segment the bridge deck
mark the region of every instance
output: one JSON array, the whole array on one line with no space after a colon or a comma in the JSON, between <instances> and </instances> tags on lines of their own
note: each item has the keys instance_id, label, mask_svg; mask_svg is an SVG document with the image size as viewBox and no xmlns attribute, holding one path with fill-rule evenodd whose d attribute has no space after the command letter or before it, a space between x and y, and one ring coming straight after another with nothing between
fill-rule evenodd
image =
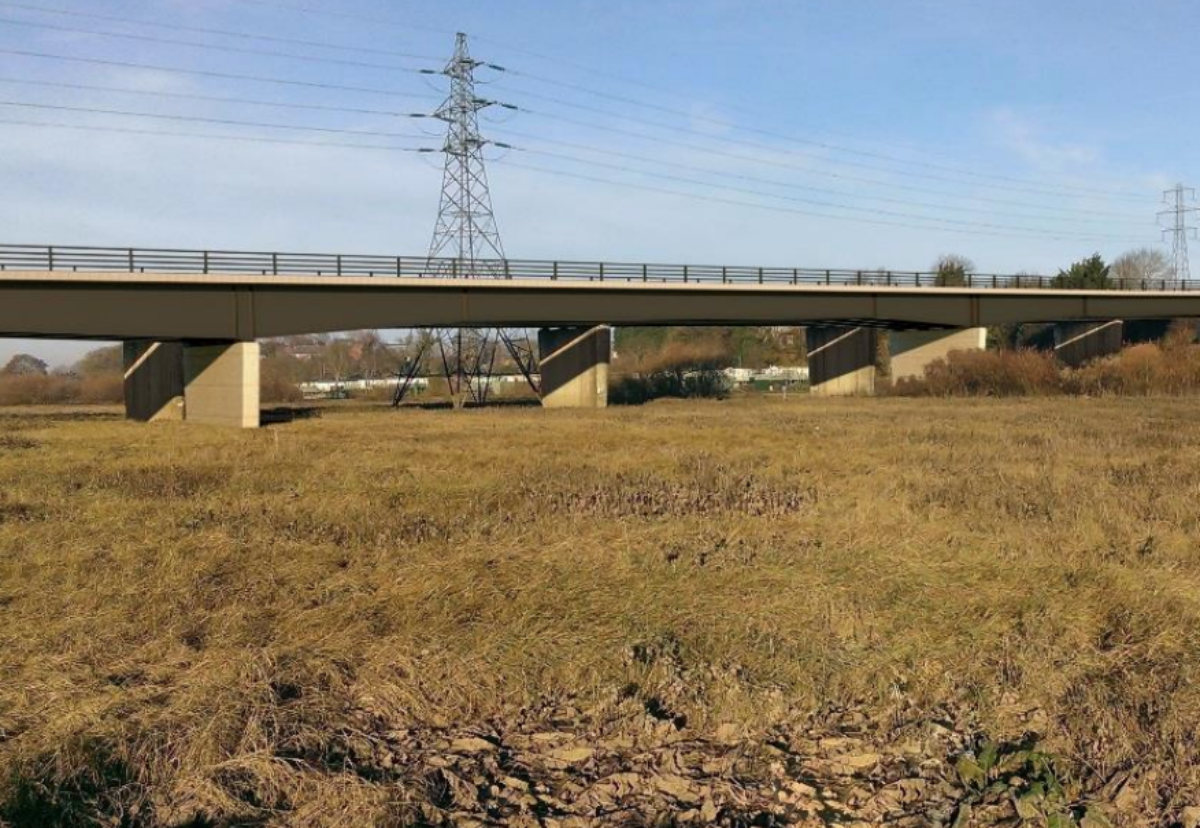
<instances>
[{"instance_id":1,"label":"bridge deck","mask_svg":"<svg viewBox=\"0 0 1200 828\"><path fill-rule=\"evenodd\" d=\"M632 277L584 280L455 278L292 274L68 271L32 268L0 270L0 336L97 339L244 340L285 335L377 328L484 326L541 327L564 325L797 325L822 323L878 326L896 329L954 328L1021 322L1200 317L1200 290L1089 291L997 286L948 287L833 284L781 280L645 281Z\"/></svg>"}]
</instances>

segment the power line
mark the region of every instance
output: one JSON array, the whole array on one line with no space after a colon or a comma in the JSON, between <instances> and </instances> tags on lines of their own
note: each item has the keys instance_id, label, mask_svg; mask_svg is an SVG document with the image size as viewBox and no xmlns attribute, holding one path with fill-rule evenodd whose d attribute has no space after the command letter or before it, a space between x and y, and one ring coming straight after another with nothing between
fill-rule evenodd
<instances>
[{"instance_id":1,"label":"power line","mask_svg":"<svg viewBox=\"0 0 1200 828\"><path fill-rule=\"evenodd\" d=\"M357 114L410 118L428 118L432 117L429 113L419 112L408 112L350 107L217 96L159 90L133 89L111 86L40 80L0 77L0 83L85 91L95 91L102 92L218 103Z\"/></svg>"},{"instance_id":2,"label":"power line","mask_svg":"<svg viewBox=\"0 0 1200 828\"><path fill-rule=\"evenodd\" d=\"M421 135L381 131L309 126L197 116L164 114L94 107L85 107L0 100L0 107L9 107L113 116L284 130L330 134L389 138L422 139ZM530 150L536 153L557 159L682 183L821 207L857 212L869 212L876 215L904 217L903 213L875 208L865 208L834 202L827 202L768 193L748 188L706 182L681 176L635 170L626 167L543 150ZM1109 238L1106 234L1046 231L1010 225L920 216L920 220L949 225L1014 231L1038 236L1050 234L1056 237ZM481 174L476 171L468 171L470 180L477 180ZM483 143L476 145L476 151L482 149Z\"/></svg>"},{"instance_id":3,"label":"power line","mask_svg":"<svg viewBox=\"0 0 1200 828\"><path fill-rule=\"evenodd\" d=\"M41 59L153 71L189 76L229 80L247 81L306 88L377 95L392 97L441 97L416 93L399 92L393 89L347 85L264 76L191 69L109 59L81 57L25 50L0 48L0 54L4 54Z\"/></svg>"},{"instance_id":4,"label":"power line","mask_svg":"<svg viewBox=\"0 0 1200 828\"><path fill-rule=\"evenodd\" d=\"M1022 191L1050 194L1051 186L1032 179L987 173L960 167L906 159L889 154L849 148L823 141L794 136L773 130L743 126L723 120L590 88L584 85L488 63L494 69L541 83L581 92L606 99L734 129L815 147L827 151L887 161L892 163L945 172L967 177L1028 185ZM46 13L112 21L179 31L188 31L272 42L281 42L332 49L431 59L405 53L224 30L166 24L100 14L62 10L15 3L3 3L2 6ZM179 45L237 51L248 51L185 41L177 41L130 34L78 29L12 20L17 24L88 33L103 36L129 38ZM247 53L379 69L396 69L431 74L431 70L417 70L385 64L254 50ZM1053 185L1053 190L1144 200L1144 196L1127 192L1067 185ZM562 105L588 109L582 105L524 90L525 95ZM916 174L874 165L843 163L872 170L912 176ZM291 7L293 11L326 14L320 10ZM646 123L659 128L680 128L641 119ZM595 112L608 116L623 117L616 113L589 108ZM768 145L739 142L762 149L777 149ZM924 176L932 179L957 183L946 177ZM261 4L281 8L290 8L276 4ZM335 16L347 16L340 13L329 13ZM392 21L376 21L394 25Z\"/></svg>"},{"instance_id":5,"label":"power line","mask_svg":"<svg viewBox=\"0 0 1200 828\"><path fill-rule=\"evenodd\" d=\"M354 14L290 5L262 0L236 0L240 3L278 10L326 16L335 18L350 19L366 22L391 26L410 30L421 31L442 35L453 35L457 33L447 29L426 26L409 22L402 24L396 21Z\"/></svg>"},{"instance_id":6,"label":"power line","mask_svg":"<svg viewBox=\"0 0 1200 828\"><path fill-rule=\"evenodd\" d=\"M1054 209L1030 202L987 196L957 193L948 190L894 182L846 173L804 166L716 149L702 144L666 138L610 125L591 122L520 107L514 107L520 112L538 117L584 127L600 131L632 137L659 145L674 146L728 159L829 178L891 189L941 196L947 198L1035 209ZM1132 218L1131 214L1087 208L1072 209L1072 212L1100 216Z\"/></svg>"},{"instance_id":7,"label":"power line","mask_svg":"<svg viewBox=\"0 0 1200 828\"><path fill-rule=\"evenodd\" d=\"M829 220L842 220L856 223L915 230L941 230L966 235L1006 238L1022 238L1046 241L1051 239L1018 234L943 227L897 222L880 219L858 218L831 215L819 212L695 194L668 188L617 181L597 176L568 172L507 160L499 160L495 162L506 166L533 171L554 176L687 198L699 201L745 207L779 213L798 215ZM1145 243L1143 238L1114 239L1134 244ZM1056 235L1054 239L1071 241Z\"/></svg>"},{"instance_id":8,"label":"power line","mask_svg":"<svg viewBox=\"0 0 1200 828\"><path fill-rule=\"evenodd\" d=\"M1043 219L1076 223L1103 223L1105 219L1074 216L1036 216L1025 213L997 211L986 208L961 206L951 207L945 204L892 198L877 195L861 196L846 191L797 184L762 177L716 170L573 142L558 140L502 128L501 132L518 138L687 171L787 189L852 198L865 198L873 202L1001 216L1035 220ZM139 96L291 109L411 118L430 118L429 113L373 109L275 101L155 90L133 89L101 85L0 77L0 83L89 91L107 92ZM1064 208L1029 205L1034 209L1051 212L1068 210ZM1123 214L1103 213L1103 215L1134 218ZM581 163L587 163L586 159L576 159ZM1102 212L1098 211L1070 211L1075 212Z\"/></svg>"},{"instance_id":9,"label":"power line","mask_svg":"<svg viewBox=\"0 0 1200 828\"><path fill-rule=\"evenodd\" d=\"M721 119L601 91L560 79L546 77L505 67L499 67L501 71L520 77L528 78L537 82L587 94L613 101L650 109L696 121L814 147L823 150L861 157L870 158L958 175L1041 187L1046 186L1043 182L1025 178L981 172L960 167L937 164L902 158L889 154L849 148L813 139L799 137L772 130L744 126ZM1145 201L1145 196L1126 191L1117 191L1070 185L1054 185L1056 189L1068 190L1088 195L1114 195L1121 198L1134 198ZM877 167L865 167L869 169L884 169Z\"/></svg>"},{"instance_id":10,"label":"power line","mask_svg":"<svg viewBox=\"0 0 1200 828\"><path fill-rule=\"evenodd\" d=\"M815 169L723 151L699 144L657 137L643 133L603 124L599 124L521 107L521 112L599 130L682 147L718 156L797 171L819 176L913 192L919 192L981 202L1036 208L1040 206L1023 202L973 195L960 195L942 190L914 185L891 182L822 169ZM72 56L25 50L0 49L0 53L41 59L156 71L180 75L255 82L304 88L352 92L393 97L432 97L419 93L406 93L375 87L356 86L264 76L190 69L144 63ZM1096 215L1116 215L1105 211L1082 209L1078 211ZM672 129L669 125L647 122L651 127ZM748 146L776 151L772 147L753 143ZM612 114L595 108L582 107L603 114ZM723 139L719 139L736 145L746 143ZM1030 191L1037 195L1055 195L1038 191Z\"/></svg>"},{"instance_id":11,"label":"power line","mask_svg":"<svg viewBox=\"0 0 1200 828\"><path fill-rule=\"evenodd\" d=\"M727 144L829 162L829 158L806 152L788 149L759 142L706 134L670 123L632 116L526 90L515 90L519 94L541 101L584 111L610 118L621 119L673 132L702 135L707 139ZM898 170L858 161L836 160L840 165L906 177L960 185L968 184L989 189L1049 196L1074 195L1078 196L1089 195L1094 197L1097 193L1081 190L1075 193L1069 188L1032 187L1001 183L965 182L947 176ZM1108 199L1145 202L1144 197L1138 197L1127 194L1110 194Z\"/></svg>"},{"instance_id":12,"label":"power line","mask_svg":"<svg viewBox=\"0 0 1200 828\"><path fill-rule=\"evenodd\" d=\"M876 195L860 196L848 191L816 187L738 173L722 171L578 143L547 138L502 127L497 132L520 139L536 141L548 144L665 167L781 188L838 196L867 199L874 202L887 203L915 207L978 213L1035 220L1063 221L1077 223L1112 223L1111 218L1084 218L1077 216L1050 216L992 210L988 208L953 206L942 203L916 201ZM1046 211L1095 213L1100 211L1075 211L1068 208L1045 207L1038 205L1029 205L1034 209ZM1144 221L1141 217L1129 214L1101 213L1103 215L1132 221ZM535 148L522 146L526 151L537 152ZM592 163L584 159L575 159L583 163Z\"/></svg>"},{"instance_id":13,"label":"power line","mask_svg":"<svg viewBox=\"0 0 1200 828\"><path fill-rule=\"evenodd\" d=\"M620 181L602 177L564 171L508 160L496 159L494 163L562 178L586 181L611 186L674 196L702 202L744 207L781 214L800 215L813 218L915 230L940 230L961 235L1001 238L1027 238L1045 241L1054 239L1069 240L1059 236L1049 238L1010 233L937 226L840 215L698 194L656 186ZM374 151L431 154L441 151L433 148L418 148L335 142L296 141L287 139L252 136L240 136L95 125L68 124L59 122L31 121L0 118L0 124L41 129L181 138L195 140L210 140L310 147L318 149L361 149ZM1144 239L1114 239L1134 244L1144 243Z\"/></svg>"},{"instance_id":14,"label":"power line","mask_svg":"<svg viewBox=\"0 0 1200 828\"><path fill-rule=\"evenodd\" d=\"M600 124L522 107L519 111L539 117L667 145L690 149L710 155L844 181L963 200L1035 209L1045 209L1041 205L1016 200L969 194L959 194L947 190L900 183L822 169L817 169L725 151L695 143L664 138L609 125ZM301 88L351 92L398 98L412 98L441 97L422 93L411 93L375 87L353 86L266 76L189 69L153 64L95 58L88 58L22 50L0 49L0 53L40 59L152 71L187 76L252 82ZM1116 216L1124 214L1079 207L1075 212L1091 215Z\"/></svg>"},{"instance_id":15,"label":"power line","mask_svg":"<svg viewBox=\"0 0 1200 828\"><path fill-rule=\"evenodd\" d=\"M193 139L311 147L321 149L342 148L423 154L433 154L441 151L433 148L418 148L327 141L301 141L283 138L202 133L95 125L71 124L56 122L32 121L0 118L0 124L5 125L75 131Z\"/></svg>"},{"instance_id":16,"label":"power line","mask_svg":"<svg viewBox=\"0 0 1200 828\"><path fill-rule=\"evenodd\" d=\"M524 150L548 157L669 181L804 204L819 207L903 218L910 217L908 213L868 207L856 207L852 205L766 193L755 189L706 182L691 178L632 169L621 165L583 159L573 156L542 150ZM1053 231L1010 225L940 218L928 216L910 216L924 221L955 226L1013 231L1034 236L1051 235L1056 238L1105 239L1113 238L1109 234Z\"/></svg>"},{"instance_id":17,"label":"power line","mask_svg":"<svg viewBox=\"0 0 1200 828\"><path fill-rule=\"evenodd\" d=\"M128 117L225 125L309 132L391 138L422 139L428 137L423 135L390 132L307 126L193 116L140 112L92 107L82 107L0 100L0 107L11 107Z\"/></svg>"},{"instance_id":18,"label":"power line","mask_svg":"<svg viewBox=\"0 0 1200 828\"><path fill-rule=\"evenodd\" d=\"M339 50L426 61L441 61L439 57L389 50L380 50L367 47L335 44L318 41L249 33L228 30L170 24L75 10L45 7L20 3L0 2L0 7L41 13L135 25L171 31L177 31L293 45Z\"/></svg>"},{"instance_id":19,"label":"power line","mask_svg":"<svg viewBox=\"0 0 1200 828\"><path fill-rule=\"evenodd\" d=\"M427 75L440 74L440 70L316 56L284 52L218 45L144 35L114 32L5 18L0 18L0 23L18 26L144 42L264 57L282 58L313 63L328 64Z\"/></svg>"},{"instance_id":20,"label":"power line","mask_svg":"<svg viewBox=\"0 0 1200 828\"><path fill-rule=\"evenodd\" d=\"M584 85L492 64L494 68L539 82L641 107L659 109L680 116L742 131L752 132L789 141L808 144L827 150L907 164L974 177L1037 185L1043 183L1033 179L987 173L955 166L928 163L881 153L859 150L817 140L802 138L775 131L743 126L716 118L706 117L694 112L667 108L660 105L595 89ZM491 37L475 36L476 41L486 42L548 62L566 66L623 83L639 86L661 94L676 96L678 92L638 79L630 78L566 59L506 43ZM391 19L264 0L238 0L244 4L285 11L344 19L405 29L414 29L443 33L447 31L404 23ZM1145 195L1134 192L1083 187L1075 185L1056 185L1063 188L1094 195L1107 195L1146 201ZM722 103L726 107L760 117L765 113L743 105ZM931 158L939 156L922 151ZM849 133L840 133L853 138Z\"/></svg>"}]
</instances>

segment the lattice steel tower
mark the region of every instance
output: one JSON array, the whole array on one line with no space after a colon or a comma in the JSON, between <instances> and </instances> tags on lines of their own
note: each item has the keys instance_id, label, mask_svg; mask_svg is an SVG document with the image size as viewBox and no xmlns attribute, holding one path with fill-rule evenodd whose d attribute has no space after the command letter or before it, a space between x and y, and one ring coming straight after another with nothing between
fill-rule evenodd
<instances>
[{"instance_id":1,"label":"lattice steel tower","mask_svg":"<svg viewBox=\"0 0 1200 828\"><path fill-rule=\"evenodd\" d=\"M450 94L433 116L447 123L447 135L442 149L445 159L439 214L429 250L429 273L446 278L507 278L505 255L491 201L483 151L487 145L506 146L485 140L479 132L478 112L495 103L478 97L475 90L475 70L486 63L471 58L465 33L458 33L454 55L442 72L450 79ZM469 401L480 405L486 401L499 348L502 344L536 393L534 354L527 332L498 329L439 329L433 336L455 408ZM396 403L402 399L412 378L397 389Z\"/></svg>"},{"instance_id":2,"label":"lattice steel tower","mask_svg":"<svg viewBox=\"0 0 1200 828\"><path fill-rule=\"evenodd\" d=\"M1186 281L1190 279L1190 266L1188 246L1189 233L1195 238L1196 226L1188 223L1200 209L1192 203L1195 198L1195 190L1178 184L1173 188L1164 192L1164 202L1168 205L1168 209L1160 212L1159 216L1168 218L1170 226L1163 230L1164 234L1171 234L1172 246L1173 275L1176 281Z\"/></svg>"}]
</instances>

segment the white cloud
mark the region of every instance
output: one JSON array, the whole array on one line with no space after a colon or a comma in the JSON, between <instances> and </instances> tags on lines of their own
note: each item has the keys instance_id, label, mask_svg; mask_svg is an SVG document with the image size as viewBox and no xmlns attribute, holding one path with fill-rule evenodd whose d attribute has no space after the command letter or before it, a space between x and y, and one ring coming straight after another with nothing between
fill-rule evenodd
<instances>
[{"instance_id":1,"label":"white cloud","mask_svg":"<svg viewBox=\"0 0 1200 828\"><path fill-rule=\"evenodd\" d=\"M991 111L989 117L1000 145L1030 164L1046 169L1060 169L1091 165L1101 160L1102 152L1098 146L1069 140L1058 139L1048 134L1050 130L1027 115L1023 115L1009 108L1000 108Z\"/></svg>"}]
</instances>

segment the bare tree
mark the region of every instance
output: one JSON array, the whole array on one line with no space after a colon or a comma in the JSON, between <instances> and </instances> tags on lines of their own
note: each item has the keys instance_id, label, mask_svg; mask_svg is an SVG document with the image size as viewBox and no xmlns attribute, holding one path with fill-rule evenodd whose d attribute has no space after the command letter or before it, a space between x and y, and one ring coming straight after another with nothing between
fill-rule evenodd
<instances>
[{"instance_id":1,"label":"bare tree","mask_svg":"<svg viewBox=\"0 0 1200 828\"><path fill-rule=\"evenodd\" d=\"M48 371L48 366L46 362L30 354L20 353L13 356L4 367L0 370L0 374L24 376L35 375L46 375Z\"/></svg>"},{"instance_id":2,"label":"bare tree","mask_svg":"<svg viewBox=\"0 0 1200 828\"><path fill-rule=\"evenodd\" d=\"M940 256L934 265L935 277L935 285L939 287L961 287L967 284L969 275L975 270L975 263L968 258L952 254Z\"/></svg>"},{"instance_id":3,"label":"bare tree","mask_svg":"<svg viewBox=\"0 0 1200 828\"><path fill-rule=\"evenodd\" d=\"M1129 251L1117 258L1111 265L1110 275L1118 289L1135 290L1151 287L1161 280L1170 279L1173 271L1170 259L1163 251L1148 247Z\"/></svg>"}]
</instances>

